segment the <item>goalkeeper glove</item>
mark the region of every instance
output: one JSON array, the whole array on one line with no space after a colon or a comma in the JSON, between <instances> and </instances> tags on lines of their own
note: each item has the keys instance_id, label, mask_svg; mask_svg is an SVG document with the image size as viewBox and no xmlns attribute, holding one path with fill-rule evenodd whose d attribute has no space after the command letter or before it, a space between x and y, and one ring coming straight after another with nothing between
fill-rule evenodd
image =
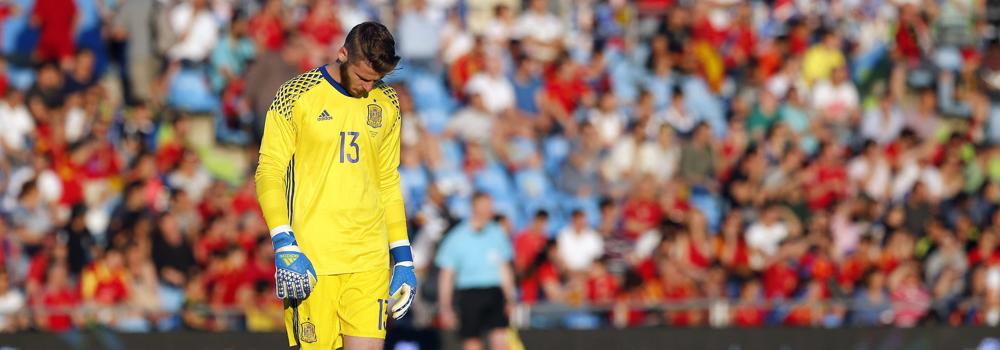
<instances>
[{"instance_id":1,"label":"goalkeeper glove","mask_svg":"<svg viewBox=\"0 0 1000 350\"><path fill-rule=\"evenodd\" d=\"M281 299L304 299L308 297L317 281L316 272L307 257L302 253L295 240L290 226L284 225L272 230L272 243L275 253L276 272L275 276L277 297Z\"/></svg>"},{"instance_id":2,"label":"goalkeeper glove","mask_svg":"<svg viewBox=\"0 0 1000 350\"><path fill-rule=\"evenodd\" d=\"M411 305L415 295L417 286L414 270L411 250L408 242L406 240L390 243L390 254L394 262L394 266L389 288L390 296L394 301L391 307L392 315L394 319L401 319L407 312Z\"/></svg>"}]
</instances>

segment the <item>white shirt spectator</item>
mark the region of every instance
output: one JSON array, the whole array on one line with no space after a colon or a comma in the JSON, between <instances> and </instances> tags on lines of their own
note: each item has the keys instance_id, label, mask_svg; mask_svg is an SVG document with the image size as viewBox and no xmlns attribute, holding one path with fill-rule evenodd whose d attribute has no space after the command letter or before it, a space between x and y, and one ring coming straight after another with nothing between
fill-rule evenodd
<instances>
[{"instance_id":1,"label":"white shirt spectator","mask_svg":"<svg viewBox=\"0 0 1000 350\"><path fill-rule=\"evenodd\" d=\"M847 175L850 183L854 185L854 190L861 192L873 199L877 200L885 198L886 194L885 187L888 183L889 172L888 165L884 159L878 158L873 159L863 156L858 156L850 161L847 166Z\"/></svg>"},{"instance_id":2,"label":"white shirt spectator","mask_svg":"<svg viewBox=\"0 0 1000 350\"><path fill-rule=\"evenodd\" d=\"M170 22L171 28L178 37L178 41L169 49L167 54L171 59L178 60L185 59L195 61L203 61L213 51L218 39L219 26L209 9L202 9L196 13L194 8L188 1L173 8L170 14Z\"/></svg>"},{"instance_id":3,"label":"white shirt spectator","mask_svg":"<svg viewBox=\"0 0 1000 350\"><path fill-rule=\"evenodd\" d=\"M483 144L489 141L493 133L492 126L493 128L494 118L484 110L475 108L471 106L458 111L452 119L448 121L447 129L455 133L461 139L467 142L473 142Z\"/></svg>"},{"instance_id":4,"label":"white shirt spectator","mask_svg":"<svg viewBox=\"0 0 1000 350\"><path fill-rule=\"evenodd\" d=\"M933 166L924 166L920 173L919 181L924 185L930 198L941 199L945 190L944 180L939 170Z\"/></svg>"},{"instance_id":5,"label":"white shirt spectator","mask_svg":"<svg viewBox=\"0 0 1000 350\"><path fill-rule=\"evenodd\" d=\"M779 97L784 97L792 85L792 81L790 77L786 75L778 73L780 74L776 74L767 81L766 86L767 91L773 95Z\"/></svg>"},{"instance_id":6,"label":"white shirt spectator","mask_svg":"<svg viewBox=\"0 0 1000 350\"><path fill-rule=\"evenodd\" d=\"M56 203L61 197L63 188L61 179L52 169L44 169L38 176L37 180L38 188L43 200L49 203Z\"/></svg>"},{"instance_id":7,"label":"white shirt spectator","mask_svg":"<svg viewBox=\"0 0 1000 350\"><path fill-rule=\"evenodd\" d=\"M475 42L474 37L457 22L457 19L451 19L443 25L439 35L439 39L441 47L441 59L443 63L450 64L473 49Z\"/></svg>"},{"instance_id":8,"label":"white shirt spectator","mask_svg":"<svg viewBox=\"0 0 1000 350\"><path fill-rule=\"evenodd\" d=\"M905 125L905 117L900 109L893 107L887 109L881 108L870 109L865 113L861 128L862 135L867 139L872 140L881 145L886 145L897 139Z\"/></svg>"},{"instance_id":9,"label":"white shirt spectator","mask_svg":"<svg viewBox=\"0 0 1000 350\"><path fill-rule=\"evenodd\" d=\"M839 259L855 249L860 241L860 237L864 233L865 225L851 221L846 210L840 210L832 217L830 227L834 245L834 256Z\"/></svg>"},{"instance_id":10,"label":"white shirt spectator","mask_svg":"<svg viewBox=\"0 0 1000 350\"><path fill-rule=\"evenodd\" d=\"M58 201L62 193L62 181L54 171L48 168L44 169L40 172L36 172L34 168L30 167L20 167L11 172L7 188L7 196L4 200L2 207L9 210L17 206L17 199L24 184L28 181L34 179L37 181L37 186L43 201L47 203L52 203Z\"/></svg>"},{"instance_id":11,"label":"white shirt spectator","mask_svg":"<svg viewBox=\"0 0 1000 350\"><path fill-rule=\"evenodd\" d=\"M636 241L633 252L637 258L644 259L651 256L659 245L663 236L658 230L652 229L642 233Z\"/></svg>"},{"instance_id":12,"label":"white shirt spectator","mask_svg":"<svg viewBox=\"0 0 1000 350\"><path fill-rule=\"evenodd\" d=\"M405 147L417 147L416 145L420 140L420 130L424 128L423 117L417 110L407 112L403 111L407 118L401 119L402 124L401 137L401 144Z\"/></svg>"},{"instance_id":13,"label":"white shirt spectator","mask_svg":"<svg viewBox=\"0 0 1000 350\"><path fill-rule=\"evenodd\" d=\"M663 121L675 129L677 132L686 134L692 132L699 121L699 118L685 109L684 106L677 106L677 103L673 103L668 109L653 115L653 123L651 123L651 127L659 128Z\"/></svg>"},{"instance_id":14,"label":"white shirt spectator","mask_svg":"<svg viewBox=\"0 0 1000 350\"><path fill-rule=\"evenodd\" d=\"M767 91L771 93L771 94L780 98L785 98L790 89L794 87L799 94L798 97L807 97L802 95L801 92L808 91L805 83L797 74L793 75L788 73L782 72L775 75L768 80L766 85Z\"/></svg>"},{"instance_id":15,"label":"white shirt spectator","mask_svg":"<svg viewBox=\"0 0 1000 350\"><path fill-rule=\"evenodd\" d=\"M190 171L185 171L177 170L170 174L168 180L171 187L181 189L191 197L191 199L197 202L201 200L206 189L211 185L212 181L211 176L201 167Z\"/></svg>"},{"instance_id":16,"label":"white shirt spectator","mask_svg":"<svg viewBox=\"0 0 1000 350\"><path fill-rule=\"evenodd\" d=\"M41 239L42 236L49 234L54 227L54 219L48 206L36 199L32 202L28 203L21 202L12 212L13 223L15 227L24 229L27 236L34 240Z\"/></svg>"},{"instance_id":17,"label":"white shirt spectator","mask_svg":"<svg viewBox=\"0 0 1000 350\"><path fill-rule=\"evenodd\" d=\"M190 198L193 202L200 202L204 193L212 183L212 178L201 164L196 153L189 151L183 154L178 168L168 175L167 182L171 188L178 189L182 189Z\"/></svg>"},{"instance_id":18,"label":"white shirt spectator","mask_svg":"<svg viewBox=\"0 0 1000 350\"><path fill-rule=\"evenodd\" d=\"M427 0L429 7L441 10L449 9L457 5L457 0Z\"/></svg>"},{"instance_id":19,"label":"white shirt spectator","mask_svg":"<svg viewBox=\"0 0 1000 350\"><path fill-rule=\"evenodd\" d=\"M933 138L937 132L941 130L939 127L941 124L936 114L918 111L914 111L905 118L905 126L913 130L921 140L929 140Z\"/></svg>"},{"instance_id":20,"label":"white shirt spectator","mask_svg":"<svg viewBox=\"0 0 1000 350\"><path fill-rule=\"evenodd\" d=\"M0 141L6 149L18 151L25 149L25 138L35 130L35 123L26 106L22 104L14 106L7 103L0 103L0 125L3 125L0 129Z\"/></svg>"},{"instance_id":21,"label":"white shirt spectator","mask_svg":"<svg viewBox=\"0 0 1000 350\"><path fill-rule=\"evenodd\" d=\"M847 117L850 112L856 110L859 105L859 97L856 87L848 81L844 81L838 84L835 84L828 80L824 80L817 83L813 90L812 101L813 107L823 115L834 120L842 120Z\"/></svg>"},{"instance_id":22,"label":"white shirt spectator","mask_svg":"<svg viewBox=\"0 0 1000 350\"><path fill-rule=\"evenodd\" d=\"M594 126L601 140L602 144L607 145L612 145L616 143L621 136L625 126L625 116L616 110L605 111L598 109L594 109L589 112L588 118L589 122Z\"/></svg>"},{"instance_id":23,"label":"white shirt spectator","mask_svg":"<svg viewBox=\"0 0 1000 350\"><path fill-rule=\"evenodd\" d=\"M768 256L772 256L777 253L780 242L789 235L789 229L783 222L775 221L769 224L762 221L757 221L748 228L746 237L748 246L759 250Z\"/></svg>"},{"instance_id":24,"label":"white shirt spectator","mask_svg":"<svg viewBox=\"0 0 1000 350\"><path fill-rule=\"evenodd\" d=\"M23 294L19 291L15 289L8 289L4 294L0 295L0 331L8 331L12 324L13 314L22 311L25 307L25 302L26 300Z\"/></svg>"},{"instance_id":25,"label":"white shirt spectator","mask_svg":"<svg viewBox=\"0 0 1000 350\"><path fill-rule=\"evenodd\" d=\"M546 12L525 11L518 19L514 27L513 34L514 38L522 39L529 38L541 42L550 42L559 39L563 34L562 24L556 16Z\"/></svg>"},{"instance_id":26,"label":"white shirt spectator","mask_svg":"<svg viewBox=\"0 0 1000 350\"><path fill-rule=\"evenodd\" d=\"M369 13L352 2L339 2L337 16L342 28L351 28L366 21L371 20Z\"/></svg>"},{"instance_id":27,"label":"white shirt spectator","mask_svg":"<svg viewBox=\"0 0 1000 350\"><path fill-rule=\"evenodd\" d=\"M864 17L855 19L852 24L858 26L857 33L853 39L856 40L858 52L867 53L881 46L891 42L892 38L890 34L894 29L889 27L895 22L888 13L895 11L889 3L883 3L878 14L872 17Z\"/></svg>"},{"instance_id":28,"label":"white shirt spectator","mask_svg":"<svg viewBox=\"0 0 1000 350\"><path fill-rule=\"evenodd\" d=\"M917 181L921 179L921 169L916 162L909 160L899 160L904 162L894 174L888 160L883 158L872 161L865 161L862 157L852 161L848 166L848 177L857 183L862 191L871 198L877 200L893 199L900 200L911 190ZM943 184L939 187L943 192Z\"/></svg>"},{"instance_id":29,"label":"white shirt spectator","mask_svg":"<svg viewBox=\"0 0 1000 350\"><path fill-rule=\"evenodd\" d=\"M892 180L892 200L903 200L908 193L912 190L914 186L921 177L921 170L919 165L914 161L906 161L906 162L899 171L898 170Z\"/></svg>"},{"instance_id":30,"label":"white shirt spectator","mask_svg":"<svg viewBox=\"0 0 1000 350\"><path fill-rule=\"evenodd\" d=\"M440 47L440 33L444 25L445 15L440 11L425 5L420 1L415 1L416 7L404 12L399 21L397 32L399 39L398 43L400 55L409 59L424 60L431 60L435 58Z\"/></svg>"},{"instance_id":31,"label":"white shirt spectator","mask_svg":"<svg viewBox=\"0 0 1000 350\"><path fill-rule=\"evenodd\" d=\"M67 142L75 142L80 140L88 131L88 118L86 113L81 107L72 107L66 112L65 127L65 135Z\"/></svg>"},{"instance_id":32,"label":"white shirt spectator","mask_svg":"<svg viewBox=\"0 0 1000 350\"><path fill-rule=\"evenodd\" d=\"M1000 292L1000 266L992 266L987 270L986 285L988 290L994 293Z\"/></svg>"},{"instance_id":33,"label":"white shirt spectator","mask_svg":"<svg viewBox=\"0 0 1000 350\"><path fill-rule=\"evenodd\" d=\"M596 260L604 253L603 240L599 234L589 227L584 226L579 230L571 224L567 226L558 234L557 241L559 255L568 270L573 271L584 271L590 268L591 264Z\"/></svg>"},{"instance_id":34,"label":"white shirt spectator","mask_svg":"<svg viewBox=\"0 0 1000 350\"><path fill-rule=\"evenodd\" d=\"M614 143L609 154L602 163L602 172L605 178L610 182L614 183L619 181L627 171L632 170L635 166L636 155L638 147L638 142L635 137L627 137L618 142Z\"/></svg>"},{"instance_id":35,"label":"white shirt spectator","mask_svg":"<svg viewBox=\"0 0 1000 350\"><path fill-rule=\"evenodd\" d=\"M652 175L656 180L660 182L668 180L675 174L680 160L680 147L673 146L669 140L663 140L664 137L668 138L672 137L673 130L663 132L669 134L660 136L661 140L657 141L645 141L639 148L637 158L637 170L644 175Z\"/></svg>"},{"instance_id":36,"label":"white shirt spectator","mask_svg":"<svg viewBox=\"0 0 1000 350\"><path fill-rule=\"evenodd\" d=\"M483 36L491 42L495 44L500 43L506 43L513 35L514 29L513 25L494 19L487 25L483 32Z\"/></svg>"},{"instance_id":37,"label":"white shirt spectator","mask_svg":"<svg viewBox=\"0 0 1000 350\"><path fill-rule=\"evenodd\" d=\"M497 114L513 107L515 102L514 88L510 81L503 75L485 73L481 73L473 76L466 84L466 91L470 93L477 93L482 96L485 109L490 113Z\"/></svg>"}]
</instances>

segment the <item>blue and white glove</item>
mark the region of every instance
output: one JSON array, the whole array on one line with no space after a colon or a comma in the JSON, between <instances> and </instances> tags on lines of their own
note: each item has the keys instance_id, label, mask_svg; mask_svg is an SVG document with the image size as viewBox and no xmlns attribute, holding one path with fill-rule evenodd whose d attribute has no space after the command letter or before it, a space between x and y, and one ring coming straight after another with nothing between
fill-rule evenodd
<instances>
[{"instance_id":1,"label":"blue and white glove","mask_svg":"<svg viewBox=\"0 0 1000 350\"><path fill-rule=\"evenodd\" d=\"M414 272L412 253L408 242L406 240L390 243L390 254L394 262L394 266L389 288L390 298L394 301L391 307L392 317L397 320L402 318L407 312L411 305L415 295L417 286L416 279Z\"/></svg>"},{"instance_id":2,"label":"blue and white glove","mask_svg":"<svg viewBox=\"0 0 1000 350\"><path fill-rule=\"evenodd\" d=\"M313 289L317 281L316 272L308 258L302 253L295 240L290 226L284 225L273 229L271 233L272 243L275 253L276 272L275 276L276 286L276 294L279 299L306 299Z\"/></svg>"}]
</instances>

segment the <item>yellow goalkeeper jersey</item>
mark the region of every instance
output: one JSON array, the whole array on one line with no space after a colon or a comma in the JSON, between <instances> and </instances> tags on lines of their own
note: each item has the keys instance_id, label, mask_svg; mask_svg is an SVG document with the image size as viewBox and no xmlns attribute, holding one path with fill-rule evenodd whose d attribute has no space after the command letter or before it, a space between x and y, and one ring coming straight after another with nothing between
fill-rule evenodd
<instances>
[{"instance_id":1,"label":"yellow goalkeeper jersey","mask_svg":"<svg viewBox=\"0 0 1000 350\"><path fill-rule=\"evenodd\" d=\"M301 250L310 260L319 275L341 274L388 267L389 242L407 241L405 217L398 170L399 163L401 118L395 91L380 81L366 98L351 97L323 66L304 73L281 85L267 113L255 178L258 198L269 228L274 232L289 224Z\"/></svg>"}]
</instances>

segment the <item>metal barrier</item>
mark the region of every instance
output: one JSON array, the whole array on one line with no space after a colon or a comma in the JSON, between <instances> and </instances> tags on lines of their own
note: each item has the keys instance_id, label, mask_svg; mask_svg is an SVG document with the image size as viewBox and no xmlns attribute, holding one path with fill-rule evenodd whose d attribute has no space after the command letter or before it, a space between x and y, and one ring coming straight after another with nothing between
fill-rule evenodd
<instances>
[{"instance_id":1,"label":"metal barrier","mask_svg":"<svg viewBox=\"0 0 1000 350\"><path fill-rule=\"evenodd\" d=\"M685 311L698 311L702 313L702 321L691 325L697 327L725 328L735 326L732 315L738 307L757 307L769 316L761 326L771 326L780 325L785 316L796 308L803 306L817 307L824 313L839 310L842 318L839 323L817 323L812 325L819 327L841 327L859 324L852 322L852 313L858 310L853 299L828 299L818 302L783 300L747 302L723 299L692 299L684 301L649 304L578 305L574 306L555 303L521 304L514 308L510 324L520 329L579 329L622 328L626 326L612 320L614 312L623 308L648 314L662 316L672 312ZM153 319L176 318L170 327L165 328L150 324L150 331L176 331L183 326L180 319L181 313L189 313L226 321L227 327L210 329L216 331L248 331L242 325L246 310L239 308L199 308L174 311L140 311L127 305L107 306L86 305L73 308L50 308L30 307L22 309L17 313L24 319L33 320L36 313L50 314L55 313L83 315L93 323L104 324L103 320L111 319L110 315L130 315L131 319L144 318L155 324ZM889 303L879 322L862 324L866 326L882 326L891 325L895 310L915 306L907 303ZM431 316L436 310L436 305L421 303L415 313L421 313L420 321L409 324L417 328L429 328L432 320ZM962 300L962 307L975 309L982 305L983 300L976 298ZM266 309L270 316L280 323L274 329L281 329L281 309ZM660 322L646 322L640 326L676 326L661 319ZM940 302L944 305L953 305L957 303L932 300L930 304L931 310ZM120 331L135 332L139 330L126 328L115 328ZM0 313L0 317L10 316Z\"/></svg>"},{"instance_id":2,"label":"metal barrier","mask_svg":"<svg viewBox=\"0 0 1000 350\"><path fill-rule=\"evenodd\" d=\"M803 328L715 329L698 328L684 329L669 328L611 329L581 331L565 330L521 330L519 335L526 349L562 349L589 350L626 349L630 350L663 349L747 350L752 349L787 350L807 349L812 350L922 350L926 349L987 350L1000 349L1000 329L980 327L929 327L925 328L859 328L825 329ZM132 349L151 350L172 349L195 350L222 349L286 349L286 336L282 333L198 332L185 332L128 334L94 330L58 334L36 333L0 334L0 349L8 350L61 349ZM434 350L455 348L456 342L442 342L441 339L454 336L433 331L399 331L391 330L386 349Z\"/></svg>"},{"instance_id":3,"label":"metal barrier","mask_svg":"<svg viewBox=\"0 0 1000 350\"><path fill-rule=\"evenodd\" d=\"M242 349L251 350L278 349L287 348L287 339L284 334L274 333L246 333L226 332L220 333L198 332L142 333L119 333L97 329L59 333L30 333L0 334L0 349L13 350L99 349L114 350L135 349L148 350L163 350L172 349L195 350Z\"/></svg>"},{"instance_id":4,"label":"metal barrier","mask_svg":"<svg viewBox=\"0 0 1000 350\"><path fill-rule=\"evenodd\" d=\"M812 350L905 350L956 349L995 350L1000 348L1000 329L981 327L928 327L924 328L853 328L831 329L799 328L718 329L694 328L685 329L669 328L655 328L615 330L609 329L581 331L560 330L522 331L521 338L527 349L574 349L578 350L617 349L639 350L648 349L704 349L737 350L758 349L781 350L807 349Z\"/></svg>"},{"instance_id":5,"label":"metal barrier","mask_svg":"<svg viewBox=\"0 0 1000 350\"><path fill-rule=\"evenodd\" d=\"M858 308L854 299L827 299L820 301L783 300L746 302L735 300L704 298L673 302L650 304L619 304L599 306L593 305L572 306L564 304L543 303L532 305L518 305L513 316L512 323L523 329L579 328L584 329L609 328L625 328L624 324L618 324L612 318L616 309L625 309L662 316L672 312L701 311L704 320L693 326L700 327L726 328L736 326L733 321L733 312L739 308L751 307L761 309L768 319L760 326L774 326L781 325L784 318L797 308L805 306L821 310L825 314L839 314L839 320L827 319L825 323L819 321L811 326L836 328L859 324L854 321L855 312L878 310L869 308ZM891 326L897 310L927 307L929 314L938 311L937 306L945 305L949 307L960 304L962 308L973 309L980 307L984 302L980 298L968 298L961 301L930 300L927 305L909 302L887 302L878 322L860 324L864 326ZM642 326L673 326L661 318L660 322L646 323ZM947 320L941 319L938 323L947 325Z\"/></svg>"}]
</instances>

